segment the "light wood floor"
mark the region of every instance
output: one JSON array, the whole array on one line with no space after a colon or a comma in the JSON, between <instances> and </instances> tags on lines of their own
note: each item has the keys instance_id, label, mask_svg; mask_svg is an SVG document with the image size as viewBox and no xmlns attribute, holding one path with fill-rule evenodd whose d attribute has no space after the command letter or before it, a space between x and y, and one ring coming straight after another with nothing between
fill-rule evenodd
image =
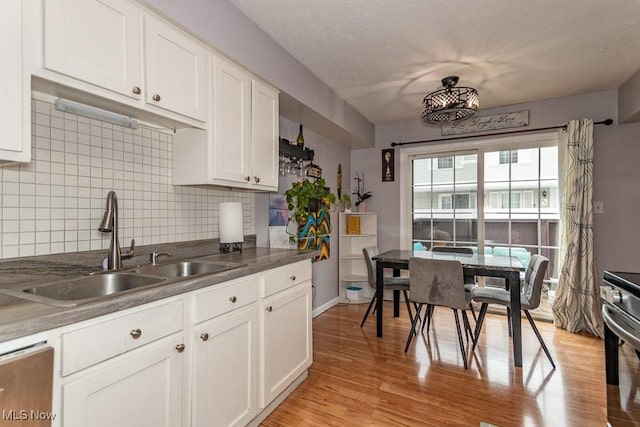
<instances>
[{"instance_id":1,"label":"light wood floor","mask_svg":"<svg viewBox=\"0 0 640 427\"><path fill-rule=\"evenodd\" d=\"M367 305L357 304L336 306L313 320L314 362L306 381L263 422L263 426L301 426L320 425L343 426L479 426L481 421L500 426L606 426L606 408L603 340L587 336L571 334L544 322L536 322L558 368L553 370L525 319L523 325L523 368L514 368L504 316L488 314L479 344L467 371L463 367L451 310L443 308L436 309L432 332L428 337L415 339L406 355L403 351L409 328L406 310L402 309L400 318L393 318L391 302L385 302L384 338L376 338L374 317L370 316L364 328L358 327Z\"/></svg>"}]
</instances>

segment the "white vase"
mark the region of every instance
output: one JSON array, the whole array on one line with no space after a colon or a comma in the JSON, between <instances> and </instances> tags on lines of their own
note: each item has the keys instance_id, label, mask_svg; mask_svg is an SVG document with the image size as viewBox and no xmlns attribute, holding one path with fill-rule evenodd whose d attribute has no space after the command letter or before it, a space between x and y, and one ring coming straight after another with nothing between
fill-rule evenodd
<instances>
[{"instance_id":1,"label":"white vase","mask_svg":"<svg viewBox=\"0 0 640 427\"><path fill-rule=\"evenodd\" d=\"M366 202L363 201L359 203L358 208L358 212L366 212L367 205Z\"/></svg>"}]
</instances>

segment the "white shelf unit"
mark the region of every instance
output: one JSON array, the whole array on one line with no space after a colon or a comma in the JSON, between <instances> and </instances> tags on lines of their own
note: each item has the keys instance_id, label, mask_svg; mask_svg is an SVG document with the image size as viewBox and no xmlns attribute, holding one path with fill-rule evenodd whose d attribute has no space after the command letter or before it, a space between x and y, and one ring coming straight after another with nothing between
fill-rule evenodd
<instances>
[{"instance_id":1,"label":"white shelf unit","mask_svg":"<svg viewBox=\"0 0 640 427\"><path fill-rule=\"evenodd\" d=\"M341 212L339 215L339 298L341 302L363 303L369 301L375 292L368 285L367 270L362 251L363 248L369 246L377 246L377 214L374 212L363 212L347 213ZM357 216L360 220L360 234L348 234L347 224L349 216ZM352 286L356 286L362 288L359 300L348 300L346 288Z\"/></svg>"}]
</instances>

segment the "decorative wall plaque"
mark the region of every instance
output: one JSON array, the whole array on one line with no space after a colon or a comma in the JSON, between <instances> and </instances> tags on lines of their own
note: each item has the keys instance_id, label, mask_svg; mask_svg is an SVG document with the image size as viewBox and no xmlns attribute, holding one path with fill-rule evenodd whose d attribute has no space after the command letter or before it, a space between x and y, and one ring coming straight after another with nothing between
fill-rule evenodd
<instances>
[{"instance_id":1,"label":"decorative wall plaque","mask_svg":"<svg viewBox=\"0 0 640 427\"><path fill-rule=\"evenodd\" d=\"M475 117L471 119L460 122L442 124L442 135L444 136L486 131L510 128L528 126L529 124L529 110L525 110L515 112L492 115L481 117Z\"/></svg>"}]
</instances>

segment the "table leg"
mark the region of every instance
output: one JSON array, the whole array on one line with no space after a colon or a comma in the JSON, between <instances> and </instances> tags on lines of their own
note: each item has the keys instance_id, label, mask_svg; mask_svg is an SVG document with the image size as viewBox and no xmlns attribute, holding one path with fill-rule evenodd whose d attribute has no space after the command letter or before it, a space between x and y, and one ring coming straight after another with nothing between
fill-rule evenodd
<instances>
[{"instance_id":1,"label":"table leg","mask_svg":"<svg viewBox=\"0 0 640 427\"><path fill-rule=\"evenodd\" d=\"M400 291L398 290L394 290L393 293L394 313L394 317L399 317L400 305Z\"/></svg>"},{"instance_id":2,"label":"table leg","mask_svg":"<svg viewBox=\"0 0 640 427\"><path fill-rule=\"evenodd\" d=\"M394 317L399 317L400 305L400 292L399 290L395 290L393 291L394 313ZM393 269L393 276L395 277L399 277L400 275L400 270L398 269Z\"/></svg>"},{"instance_id":3,"label":"table leg","mask_svg":"<svg viewBox=\"0 0 640 427\"><path fill-rule=\"evenodd\" d=\"M522 345L521 322L521 311L520 288L520 276L518 272L514 272L507 278L510 293L511 307L511 320L513 339L513 347L514 365L517 367L522 367Z\"/></svg>"},{"instance_id":4,"label":"table leg","mask_svg":"<svg viewBox=\"0 0 640 427\"><path fill-rule=\"evenodd\" d=\"M383 272L384 268L379 261L376 261L376 291L378 295L376 303L376 319L377 337L383 337L383 317L384 285Z\"/></svg>"}]
</instances>

